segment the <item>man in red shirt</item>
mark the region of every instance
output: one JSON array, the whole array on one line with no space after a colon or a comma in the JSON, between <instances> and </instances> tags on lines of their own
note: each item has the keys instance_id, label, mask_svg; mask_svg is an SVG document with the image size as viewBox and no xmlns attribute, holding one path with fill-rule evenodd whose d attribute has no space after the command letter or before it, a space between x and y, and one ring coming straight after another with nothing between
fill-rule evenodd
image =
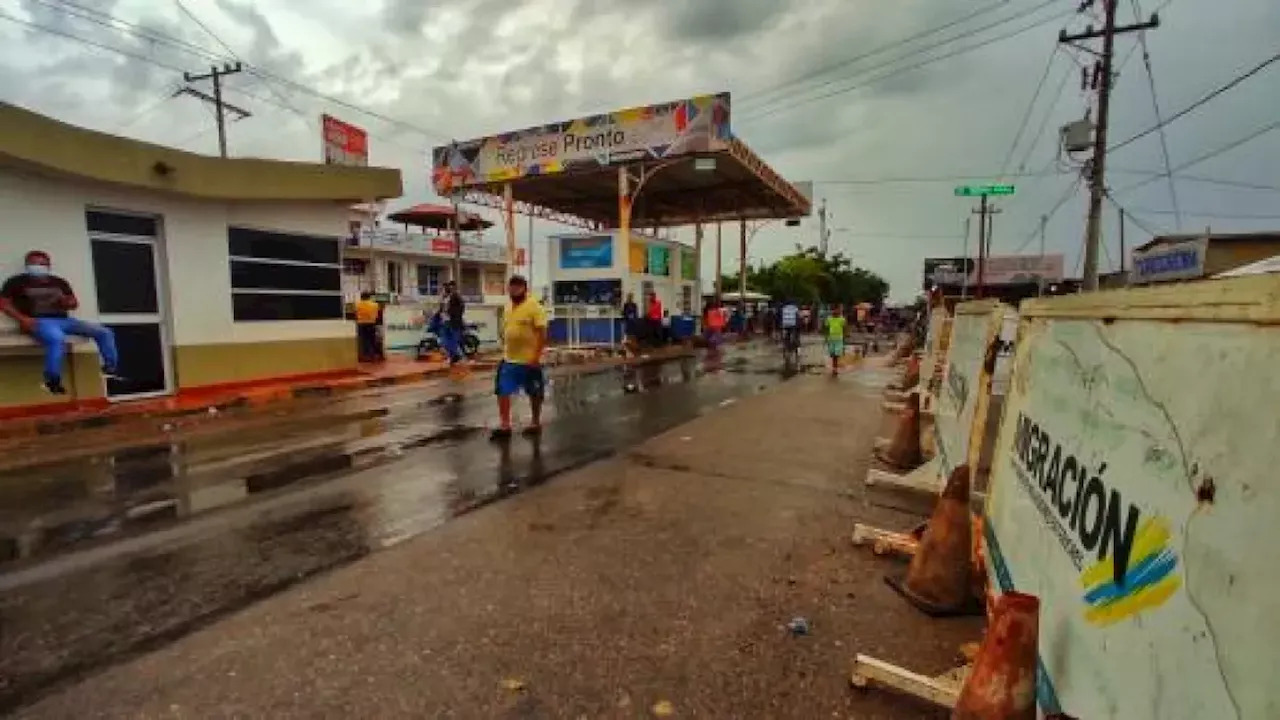
<instances>
[{"instance_id":1,"label":"man in red shirt","mask_svg":"<svg viewBox=\"0 0 1280 720\"><path fill-rule=\"evenodd\" d=\"M651 344L655 345L659 344L662 333L663 307L655 292L651 292L649 296L646 312L646 323Z\"/></svg>"},{"instance_id":2,"label":"man in red shirt","mask_svg":"<svg viewBox=\"0 0 1280 720\"><path fill-rule=\"evenodd\" d=\"M52 394L66 394L61 377L67 336L91 337L97 345L102 361L102 375L107 378L116 377L118 356L113 333L106 327L70 317L69 312L79 308L79 302L70 284L64 279L51 273L51 259L47 252L32 249L24 258L25 272L8 278L0 289L0 312L14 320L21 330L43 346L45 351L44 388Z\"/></svg>"}]
</instances>

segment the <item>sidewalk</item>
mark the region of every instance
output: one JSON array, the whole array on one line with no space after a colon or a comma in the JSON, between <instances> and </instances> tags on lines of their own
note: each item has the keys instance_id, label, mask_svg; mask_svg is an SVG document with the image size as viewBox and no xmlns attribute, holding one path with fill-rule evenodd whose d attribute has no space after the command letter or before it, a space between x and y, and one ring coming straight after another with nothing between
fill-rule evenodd
<instances>
[{"instance_id":1,"label":"sidewalk","mask_svg":"<svg viewBox=\"0 0 1280 720\"><path fill-rule=\"evenodd\" d=\"M880 419L880 392L866 378L875 368L834 379L805 375L658 436L620 457L594 464L445 524L438 529L275 596L163 648L101 672L18 713L18 717L307 717L646 718L656 702L669 701L676 717L932 718L946 715L889 693L858 693L847 686L854 653L869 653L929 675L951 667L959 643L977 638L980 620L927 620L881 582L890 562L853 549L847 539L855 521L908 528L918 517L871 505L861 484ZM811 635L792 637L782 626L798 615L810 621Z\"/></svg>"},{"instance_id":2,"label":"sidewalk","mask_svg":"<svg viewBox=\"0 0 1280 720\"><path fill-rule=\"evenodd\" d=\"M355 409L366 398L376 405L374 395L389 387L420 388L421 384L448 377L450 368L444 362L417 362L401 359L362 367L358 375L285 382L118 405L105 411L0 421L0 472L54 460L67 460L126 447L225 434L229 432L269 432L285 418L336 411L338 404ZM617 357L594 358L576 357L553 357L548 371L554 376L560 372L589 372L625 362ZM484 388L495 364L492 360L482 359L472 363L466 378L469 389ZM635 359L633 363L659 362L691 353L687 348L673 347Z\"/></svg>"}]
</instances>

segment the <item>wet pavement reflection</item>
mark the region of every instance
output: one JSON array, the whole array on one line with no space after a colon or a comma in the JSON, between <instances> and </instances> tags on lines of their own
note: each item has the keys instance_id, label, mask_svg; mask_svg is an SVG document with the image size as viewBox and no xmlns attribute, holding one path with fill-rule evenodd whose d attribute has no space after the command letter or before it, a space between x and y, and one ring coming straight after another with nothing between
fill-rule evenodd
<instances>
[{"instance_id":1,"label":"wet pavement reflection","mask_svg":"<svg viewBox=\"0 0 1280 720\"><path fill-rule=\"evenodd\" d=\"M0 713L26 703L61 682L171 640L301 580L415 536L455 517L542 483L556 475L607 456L693 418L729 400L758 392L783 380L776 350L765 344L727 350L722 355L553 376L549 384L543 436L496 443L487 438L497 413L485 380L422 389L392 388L358 403L333 402L331 411L284 419L270 427L126 448L109 453L0 473Z\"/></svg>"}]
</instances>

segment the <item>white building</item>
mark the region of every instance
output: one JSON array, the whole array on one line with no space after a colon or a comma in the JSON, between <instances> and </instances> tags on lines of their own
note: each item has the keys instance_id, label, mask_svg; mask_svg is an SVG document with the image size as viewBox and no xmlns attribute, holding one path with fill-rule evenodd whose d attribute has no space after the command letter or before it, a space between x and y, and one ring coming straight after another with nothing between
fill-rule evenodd
<instances>
[{"instance_id":1,"label":"white building","mask_svg":"<svg viewBox=\"0 0 1280 720\"><path fill-rule=\"evenodd\" d=\"M17 274L27 251L40 248L52 256L54 273L70 281L81 303L75 316L107 325L116 333L125 381L102 383L91 343L75 343L63 372L69 395L63 400L39 391L42 351L6 318L0 318L0 415L39 410L52 402L86 405L293 377L353 372L356 367L354 329L344 317L342 259L352 202L400 196L399 170L209 157L81 129L8 105L0 105L0 213L7 229L0 236L0 276Z\"/></svg>"}]
</instances>

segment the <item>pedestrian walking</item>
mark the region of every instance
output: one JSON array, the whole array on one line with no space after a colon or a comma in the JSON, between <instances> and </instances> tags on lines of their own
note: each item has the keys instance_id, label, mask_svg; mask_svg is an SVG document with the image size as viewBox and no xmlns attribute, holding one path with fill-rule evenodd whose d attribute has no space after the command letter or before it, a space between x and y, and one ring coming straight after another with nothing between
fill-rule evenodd
<instances>
[{"instance_id":1,"label":"pedestrian walking","mask_svg":"<svg viewBox=\"0 0 1280 720\"><path fill-rule=\"evenodd\" d=\"M495 393L499 407L500 425L490 434L493 439L509 438L512 433L512 397L521 391L529 397L531 420L524 432L527 436L541 433L541 413L545 390L545 380L541 359L547 343L547 316L538 301L529 296L527 282L524 277L515 274L508 283L509 300L503 313L503 357L495 376Z\"/></svg>"},{"instance_id":2,"label":"pedestrian walking","mask_svg":"<svg viewBox=\"0 0 1280 720\"><path fill-rule=\"evenodd\" d=\"M847 325L840 306L833 306L825 322L825 330L827 350L831 359L832 377L837 376L839 371L839 363L845 352L845 338Z\"/></svg>"}]
</instances>

